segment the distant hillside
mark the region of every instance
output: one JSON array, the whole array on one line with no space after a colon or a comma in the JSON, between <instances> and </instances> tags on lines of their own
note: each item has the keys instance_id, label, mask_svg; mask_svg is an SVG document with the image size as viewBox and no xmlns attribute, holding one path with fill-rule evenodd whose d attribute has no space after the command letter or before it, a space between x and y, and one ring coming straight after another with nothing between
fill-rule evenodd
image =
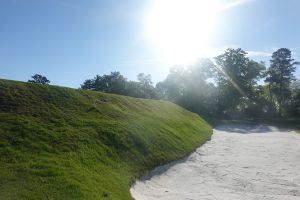
<instances>
[{"instance_id":1,"label":"distant hillside","mask_svg":"<svg viewBox=\"0 0 300 200\"><path fill-rule=\"evenodd\" d=\"M6 80L0 80L0 199L6 200L15 199L55 199L59 200L94 199L109 199L120 200L132 199L129 192L130 185L134 179L153 167L185 156L209 138L212 132L211 127L198 116L170 102L131 98L123 96L53 86L33 84Z\"/></svg>"}]
</instances>

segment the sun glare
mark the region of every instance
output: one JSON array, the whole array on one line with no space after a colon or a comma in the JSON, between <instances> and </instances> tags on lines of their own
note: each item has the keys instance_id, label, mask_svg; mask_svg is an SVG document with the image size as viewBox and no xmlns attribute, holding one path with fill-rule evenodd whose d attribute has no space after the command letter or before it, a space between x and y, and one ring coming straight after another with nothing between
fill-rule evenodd
<instances>
[{"instance_id":1,"label":"sun glare","mask_svg":"<svg viewBox=\"0 0 300 200\"><path fill-rule=\"evenodd\" d=\"M217 9L217 4L215 0L157 0L154 4L147 16L146 29L146 33L147 37L163 57L168 64L185 64L192 62L207 50L209 49L210 36L213 31L216 19Z\"/></svg>"}]
</instances>

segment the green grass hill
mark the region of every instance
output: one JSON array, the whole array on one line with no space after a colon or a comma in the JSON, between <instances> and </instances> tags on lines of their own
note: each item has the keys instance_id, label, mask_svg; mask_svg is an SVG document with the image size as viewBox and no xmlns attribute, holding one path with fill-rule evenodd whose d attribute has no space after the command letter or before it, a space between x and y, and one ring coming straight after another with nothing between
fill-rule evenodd
<instances>
[{"instance_id":1,"label":"green grass hill","mask_svg":"<svg viewBox=\"0 0 300 200\"><path fill-rule=\"evenodd\" d=\"M210 126L198 116L170 102L134 98L117 95L52 86L4 80L0 80L0 200L34 200L38 199L45 200L109 199L114 200L123 200L132 199L129 192L130 186L134 180L148 170L156 166L185 156L210 138L212 131Z\"/></svg>"}]
</instances>

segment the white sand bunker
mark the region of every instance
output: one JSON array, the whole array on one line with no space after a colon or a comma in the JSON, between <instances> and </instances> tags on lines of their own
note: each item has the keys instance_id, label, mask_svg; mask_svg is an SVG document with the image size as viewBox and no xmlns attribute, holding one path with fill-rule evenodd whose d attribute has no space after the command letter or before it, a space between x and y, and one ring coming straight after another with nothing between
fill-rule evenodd
<instances>
[{"instance_id":1,"label":"white sand bunker","mask_svg":"<svg viewBox=\"0 0 300 200\"><path fill-rule=\"evenodd\" d=\"M216 128L211 140L198 149L186 159L163 166L155 169L147 176L143 177L133 185L130 191L133 197L137 200L242 200L300 200L300 134L286 130L282 130L272 127L259 125L255 126L238 125L222 126Z\"/></svg>"}]
</instances>

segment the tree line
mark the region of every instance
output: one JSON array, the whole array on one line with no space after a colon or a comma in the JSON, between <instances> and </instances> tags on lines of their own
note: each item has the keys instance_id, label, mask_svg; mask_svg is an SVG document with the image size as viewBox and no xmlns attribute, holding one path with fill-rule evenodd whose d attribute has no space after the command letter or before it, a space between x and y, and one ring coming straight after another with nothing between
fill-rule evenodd
<instances>
[{"instance_id":1,"label":"tree line","mask_svg":"<svg viewBox=\"0 0 300 200\"><path fill-rule=\"evenodd\" d=\"M138 81L128 81L124 76L119 73L121 72L111 72L111 74L109 75L102 75L104 76L97 75L92 79L88 79L84 81L85 82L81 85L81 89L99 91L103 92L112 93L141 98L158 99L158 94L151 80L151 75L146 75L143 73L138 74L137 77Z\"/></svg>"},{"instance_id":2,"label":"tree line","mask_svg":"<svg viewBox=\"0 0 300 200\"><path fill-rule=\"evenodd\" d=\"M249 58L246 52L239 48L235 49L229 48L222 54L212 59L202 59L190 66L178 66L171 68L165 80L158 82L155 86L151 80L151 76L141 73L137 75L137 81L130 81L119 72L112 72L108 75L96 75L94 78L85 80L81 85L81 89L98 91L118 94L141 98L158 99L167 100L176 103L193 112L210 117L235 118L245 117L250 118L279 116L284 117L300 117L300 80L296 80L294 74L296 67L299 63L293 59L291 50L284 48L279 49L273 53L270 62L270 66L266 68L265 63L256 61Z\"/></svg>"}]
</instances>

